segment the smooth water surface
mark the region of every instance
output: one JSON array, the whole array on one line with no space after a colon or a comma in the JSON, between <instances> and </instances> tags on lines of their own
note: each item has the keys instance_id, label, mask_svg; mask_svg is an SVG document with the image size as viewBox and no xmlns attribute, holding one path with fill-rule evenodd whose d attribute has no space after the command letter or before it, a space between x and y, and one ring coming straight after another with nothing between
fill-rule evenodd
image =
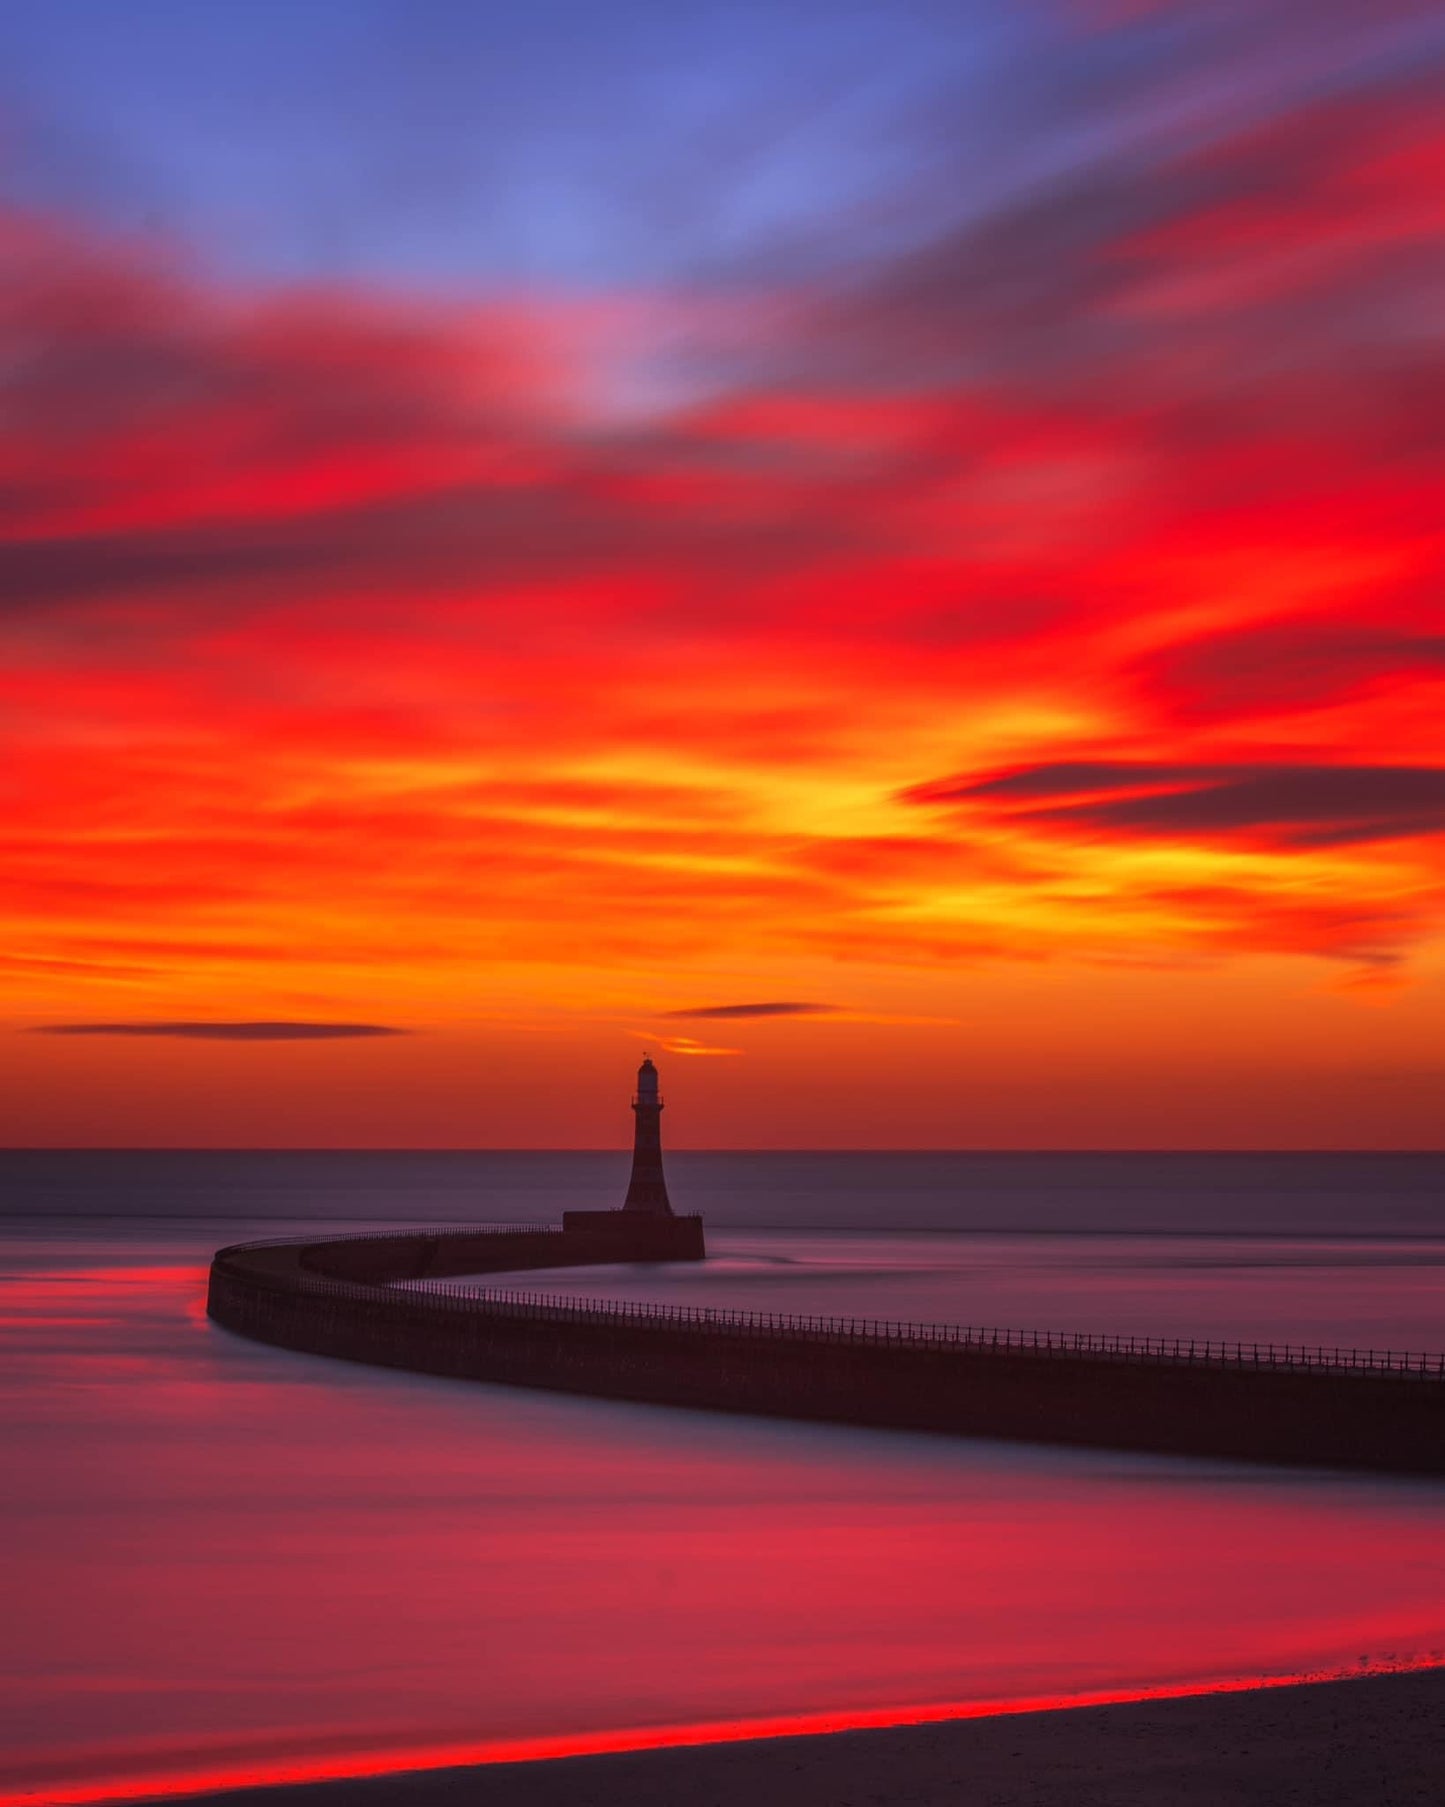
<instances>
[{"instance_id":1,"label":"smooth water surface","mask_svg":"<svg viewBox=\"0 0 1445 1807\"><path fill-rule=\"evenodd\" d=\"M706 1263L633 1264L548 1270L506 1278L479 1277L441 1284L447 1291L479 1286L722 1309L1004 1328L1422 1351L1441 1349L1445 1277L1445 1238L1354 1239L1057 1233L1010 1235L981 1232L736 1231L722 1228L709 1233Z\"/></svg>"},{"instance_id":2,"label":"smooth water surface","mask_svg":"<svg viewBox=\"0 0 1445 1807\"><path fill-rule=\"evenodd\" d=\"M85 1218L77 1209L95 1175L50 1169L51 1217L35 1216L36 1161L8 1196L31 1210L1 1223L0 1532L5 1547L0 1796L114 1793L127 1783L292 1773L533 1738L565 1741L644 1728L1080 1694L1445 1659L1445 1489L1431 1483L1007 1445L690 1413L410 1376L278 1352L220 1332L203 1317L204 1265L214 1245L246 1235L340 1227L367 1157L303 1160L306 1211L286 1222L246 1161L117 1172L128 1215ZM1141 1182L1132 1229L950 1234L860 1228L856 1195L845 1231L717 1229L707 1269L589 1273L587 1286L683 1299L889 1316L967 1316L1061 1327L1151 1330L1177 1316L1210 1333L1269 1320L1289 1339L1418 1344L1440 1317L1443 1248L1420 1197L1405 1197L1382 1235L1378 1195L1361 1201L1353 1234L1336 1185L1318 1222L1295 1190L1268 1203L1270 1236L1219 1235ZM498 1171L476 1156L477 1218L550 1216L583 1188L533 1172L528 1211L496 1209ZM400 1155L371 1169L367 1217L466 1217L409 1197ZM788 1156L781 1191L822 1180ZM171 1215L137 1214L139 1194Z\"/></svg>"}]
</instances>

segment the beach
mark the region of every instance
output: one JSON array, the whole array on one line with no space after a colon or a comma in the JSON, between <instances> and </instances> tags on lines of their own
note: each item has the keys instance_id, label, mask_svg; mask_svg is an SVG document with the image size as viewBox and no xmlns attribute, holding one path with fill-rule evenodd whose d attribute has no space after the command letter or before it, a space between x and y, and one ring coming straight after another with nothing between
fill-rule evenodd
<instances>
[{"instance_id":1,"label":"beach","mask_svg":"<svg viewBox=\"0 0 1445 1807\"><path fill-rule=\"evenodd\" d=\"M603 1807L626 1801L633 1807L882 1807L1194 1807L1426 1807L1445 1798L1445 1667L1424 1672L892 1728L356 1778L191 1796L192 1807Z\"/></svg>"}]
</instances>

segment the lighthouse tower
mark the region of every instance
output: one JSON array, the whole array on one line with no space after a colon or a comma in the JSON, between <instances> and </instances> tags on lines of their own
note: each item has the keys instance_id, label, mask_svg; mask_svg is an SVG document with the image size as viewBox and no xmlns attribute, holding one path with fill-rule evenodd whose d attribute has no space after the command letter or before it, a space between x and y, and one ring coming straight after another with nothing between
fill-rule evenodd
<instances>
[{"instance_id":1,"label":"lighthouse tower","mask_svg":"<svg viewBox=\"0 0 1445 1807\"><path fill-rule=\"evenodd\" d=\"M663 1171L660 1131L660 1117L663 1107L656 1066L646 1055L638 1072L637 1089L632 1101L635 1122L633 1163L630 1182L624 1205L624 1211L671 1217L672 1213Z\"/></svg>"},{"instance_id":2,"label":"lighthouse tower","mask_svg":"<svg viewBox=\"0 0 1445 1807\"><path fill-rule=\"evenodd\" d=\"M676 1216L671 1207L663 1171L660 1133L661 1099L657 1071L650 1058L643 1058L632 1103L635 1124L632 1175L624 1203L621 1209L568 1211L563 1213L563 1232L570 1258L578 1262L665 1261L706 1259L703 1219L695 1214Z\"/></svg>"}]
</instances>

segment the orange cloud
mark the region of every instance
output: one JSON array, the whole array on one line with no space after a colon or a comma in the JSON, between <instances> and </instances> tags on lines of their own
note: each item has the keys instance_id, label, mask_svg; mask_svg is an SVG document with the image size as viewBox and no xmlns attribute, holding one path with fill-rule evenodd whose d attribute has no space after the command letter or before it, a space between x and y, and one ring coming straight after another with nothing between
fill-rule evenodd
<instances>
[{"instance_id":1,"label":"orange cloud","mask_svg":"<svg viewBox=\"0 0 1445 1807\"><path fill-rule=\"evenodd\" d=\"M691 1038L673 1036L654 1039L663 1053L688 1057L736 1056L743 1053L743 1049L702 1043Z\"/></svg>"},{"instance_id":2,"label":"orange cloud","mask_svg":"<svg viewBox=\"0 0 1445 1807\"><path fill-rule=\"evenodd\" d=\"M460 305L337 290L247 296L52 222L10 217L0 230L0 720L7 987L17 1027L35 1023L404 1022L429 1031L384 1054L459 1076L479 1024L551 1027L609 1050L659 999L714 999L685 1014L729 1018L739 1049L666 1039L672 1053L751 1054L804 1044L841 1097L874 1085L886 1049L904 1140L917 1095L894 1037L951 1033L955 1096L987 1077L1001 1024L1026 1024L1035 1050L1072 1047L1086 1021L1101 1062L1136 1073L1168 1042L1175 1060L1211 1070L1221 1134L1247 1119L1233 1072L1266 1018L1294 1024L1293 1058L1320 1060L1319 979L1345 966L1430 992L1441 958L1445 546L1427 255L1439 225L1436 136L1422 86L1385 74L1332 103L1285 105L1271 125L1159 126L1146 154L1082 162L1053 182L848 283L731 301L707 398L621 415L599 366L630 329L624 317L707 332L707 308L663 297ZM1171 1024L1191 972L1253 976L1232 1021L1173 1049ZM4 1083L37 1059L101 1060L107 1051L12 1042ZM1102 975L1131 974L1145 1006L1111 1027ZM785 1001L845 999L849 1037L826 1036L825 1007ZM355 1062L382 1049L313 1050L353 1085Z\"/></svg>"}]
</instances>

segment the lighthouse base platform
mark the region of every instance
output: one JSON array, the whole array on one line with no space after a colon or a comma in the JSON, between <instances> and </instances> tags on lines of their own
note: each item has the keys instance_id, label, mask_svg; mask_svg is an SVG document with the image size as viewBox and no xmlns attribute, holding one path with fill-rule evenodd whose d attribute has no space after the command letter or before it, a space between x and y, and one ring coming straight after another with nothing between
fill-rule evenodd
<instances>
[{"instance_id":1,"label":"lighthouse base platform","mask_svg":"<svg viewBox=\"0 0 1445 1807\"><path fill-rule=\"evenodd\" d=\"M600 1239L600 1246L615 1250L612 1260L701 1260L707 1258L701 1216L680 1216L625 1209L606 1211L568 1211L563 1216L563 1230L568 1236ZM588 1257L597 1260L596 1252Z\"/></svg>"}]
</instances>

